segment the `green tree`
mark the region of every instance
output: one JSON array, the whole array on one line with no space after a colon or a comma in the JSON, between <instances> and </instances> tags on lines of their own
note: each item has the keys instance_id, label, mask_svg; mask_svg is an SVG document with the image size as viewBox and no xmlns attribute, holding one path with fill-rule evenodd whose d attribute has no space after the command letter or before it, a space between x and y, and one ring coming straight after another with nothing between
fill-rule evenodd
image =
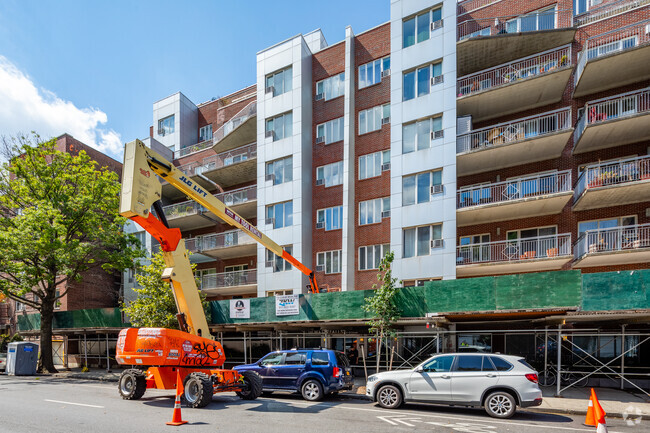
<instances>
[{"instance_id":1,"label":"green tree","mask_svg":"<svg viewBox=\"0 0 650 433\"><path fill-rule=\"evenodd\" d=\"M363 309L367 312L371 313L373 317L367 324L369 327L369 332L377 335L376 354L376 370L379 372L382 342L396 335L393 326L395 322L400 316L400 310L395 304L394 298L397 291L396 285L399 279L392 277L391 265L394 260L394 253L391 251L384 256L379 266L379 271L376 278L382 283L377 289L377 284L373 284L373 289L376 289L373 296L365 299Z\"/></svg>"},{"instance_id":2,"label":"green tree","mask_svg":"<svg viewBox=\"0 0 650 433\"><path fill-rule=\"evenodd\" d=\"M107 168L101 168L83 151L77 155L61 152L55 149L56 140L43 141L35 134L30 137L21 136L3 140L3 150L6 161L0 167L0 292L10 298L36 309L41 316L39 369L55 373L52 354L52 323L55 304L66 295L72 283L80 281L84 272L99 268L109 273L114 273L133 266L134 258L141 254L140 250L132 247L137 239L122 232L126 219L118 215L120 186L118 175Z\"/></svg>"},{"instance_id":3,"label":"green tree","mask_svg":"<svg viewBox=\"0 0 650 433\"><path fill-rule=\"evenodd\" d=\"M147 265L138 265L136 277L139 287L133 289L138 296L132 301L123 303L122 310L129 318L130 323L136 327L157 327L175 329L180 329L176 316L178 311L170 284L162 280L161 276L166 266L161 251L151 257L151 262ZM210 315L209 304L205 299L204 293L200 293L205 314L209 321ZM197 266L193 264L192 270Z\"/></svg>"}]
</instances>

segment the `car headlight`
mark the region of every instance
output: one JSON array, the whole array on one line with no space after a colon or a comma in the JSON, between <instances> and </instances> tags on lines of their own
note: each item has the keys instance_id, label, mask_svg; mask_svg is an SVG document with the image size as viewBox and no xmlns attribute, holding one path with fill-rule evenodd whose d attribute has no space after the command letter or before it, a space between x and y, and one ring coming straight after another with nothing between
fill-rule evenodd
<instances>
[{"instance_id":1,"label":"car headlight","mask_svg":"<svg viewBox=\"0 0 650 433\"><path fill-rule=\"evenodd\" d=\"M378 380L378 377L376 376L369 376L368 379L368 383L373 382Z\"/></svg>"}]
</instances>

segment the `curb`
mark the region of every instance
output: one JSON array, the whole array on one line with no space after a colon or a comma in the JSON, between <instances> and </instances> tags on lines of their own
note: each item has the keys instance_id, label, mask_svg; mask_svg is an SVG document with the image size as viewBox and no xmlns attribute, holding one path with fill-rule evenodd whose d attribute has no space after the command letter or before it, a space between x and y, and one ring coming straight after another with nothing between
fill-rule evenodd
<instances>
[{"instance_id":1,"label":"curb","mask_svg":"<svg viewBox=\"0 0 650 433\"><path fill-rule=\"evenodd\" d=\"M542 413L563 414L582 415L586 416L587 412L586 410L562 409L548 408L531 407L523 409L527 411ZM607 412L606 415L607 418L617 418L624 419L629 418L646 420L650 420L650 414L644 414L640 415L623 413L619 412Z\"/></svg>"},{"instance_id":2,"label":"curb","mask_svg":"<svg viewBox=\"0 0 650 433\"><path fill-rule=\"evenodd\" d=\"M111 377L113 376L106 376L102 377L91 375L87 373L56 373L51 376L57 378L69 379L73 379L90 380L105 382L119 382L119 376Z\"/></svg>"}]
</instances>

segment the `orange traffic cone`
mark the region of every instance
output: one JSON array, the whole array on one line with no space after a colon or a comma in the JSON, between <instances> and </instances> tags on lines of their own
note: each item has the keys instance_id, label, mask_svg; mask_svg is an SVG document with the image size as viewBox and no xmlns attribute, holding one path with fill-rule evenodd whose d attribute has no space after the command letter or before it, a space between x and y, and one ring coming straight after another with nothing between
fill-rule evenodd
<instances>
[{"instance_id":1,"label":"orange traffic cone","mask_svg":"<svg viewBox=\"0 0 650 433\"><path fill-rule=\"evenodd\" d=\"M597 427L597 424L594 411L594 401L595 393L592 387L591 391L591 395L588 404L588 409L585 420L584 425Z\"/></svg>"},{"instance_id":2,"label":"orange traffic cone","mask_svg":"<svg viewBox=\"0 0 650 433\"><path fill-rule=\"evenodd\" d=\"M607 431L605 420L605 416L606 414L599 402L595 392L592 387L588 408L588 410L585 421L584 425L590 426L597 427L597 433L606 433Z\"/></svg>"},{"instance_id":3,"label":"orange traffic cone","mask_svg":"<svg viewBox=\"0 0 650 433\"><path fill-rule=\"evenodd\" d=\"M178 426L184 424L189 422L182 419L181 412L181 404L180 397L183 391L183 386L180 375L180 370L177 370L177 378L176 393L175 402L172 421L166 423L167 425Z\"/></svg>"}]
</instances>

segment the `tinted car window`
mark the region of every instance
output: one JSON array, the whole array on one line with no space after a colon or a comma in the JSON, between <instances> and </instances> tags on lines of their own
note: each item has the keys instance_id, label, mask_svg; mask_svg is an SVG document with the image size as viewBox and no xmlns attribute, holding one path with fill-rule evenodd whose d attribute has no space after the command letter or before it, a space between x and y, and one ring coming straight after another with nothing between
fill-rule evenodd
<instances>
[{"instance_id":1,"label":"tinted car window","mask_svg":"<svg viewBox=\"0 0 650 433\"><path fill-rule=\"evenodd\" d=\"M340 367L349 367L350 363L347 357L344 353L339 352L335 352L337 363Z\"/></svg>"},{"instance_id":2,"label":"tinted car window","mask_svg":"<svg viewBox=\"0 0 650 433\"><path fill-rule=\"evenodd\" d=\"M454 356L441 356L433 359L429 361L423 365L423 370L427 372L446 372L450 371L454 360Z\"/></svg>"},{"instance_id":3,"label":"tinted car window","mask_svg":"<svg viewBox=\"0 0 650 433\"><path fill-rule=\"evenodd\" d=\"M484 357L478 356L468 356L460 355L455 369L456 371L465 372L481 371L482 365L482 358Z\"/></svg>"},{"instance_id":4,"label":"tinted car window","mask_svg":"<svg viewBox=\"0 0 650 433\"><path fill-rule=\"evenodd\" d=\"M535 370L526 360L522 359L521 359L517 361L519 361L519 362L528 368L532 370Z\"/></svg>"},{"instance_id":5,"label":"tinted car window","mask_svg":"<svg viewBox=\"0 0 650 433\"><path fill-rule=\"evenodd\" d=\"M264 365L277 365L281 364L284 354L282 353L274 353L267 356L261 360L261 364Z\"/></svg>"},{"instance_id":6,"label":"tinted car window","mask_svg":"<svg viewBox=\"0 0 650 433\"><path fill-rule=\"evenodd\" d=\"M483 366L482 370L485 371L494 371L496 370L489 357L485 356L481 358L483 358Z\"/></svg>"},{"instance_id":7,"label":"tinted car window","mask_svg":"<svg viewBox=\"0 0 650 433\"><path fill-rule=\"evenodd\" d=\"M325 352L313 352L312 355L312 365L328 365L329 363L329 357L327 353Z\"/></svg>"},{"instance_id":8,"label":"tinted car window","mask_svg":"<svg viewBox=\"0 0 650 433\"><path fill-rule=\"evenodd\" d=\"M498 357L492 356L490 358L494 365L498 372L499 371L507 371L511 369L512 365L508 362Z\"/></svg>"},{"instance_id":9,"label":"tinted car window","mask_svg":"<svg viewBox=\"0 0 650 433\"><path fill-rule=\"evenodd\" d=\"M306 354L302 352L298 352L300 353L287 353L286 355L284 364L287 365L301 365L305 364L306 356Z\"/></svg>"}]
</instances>

